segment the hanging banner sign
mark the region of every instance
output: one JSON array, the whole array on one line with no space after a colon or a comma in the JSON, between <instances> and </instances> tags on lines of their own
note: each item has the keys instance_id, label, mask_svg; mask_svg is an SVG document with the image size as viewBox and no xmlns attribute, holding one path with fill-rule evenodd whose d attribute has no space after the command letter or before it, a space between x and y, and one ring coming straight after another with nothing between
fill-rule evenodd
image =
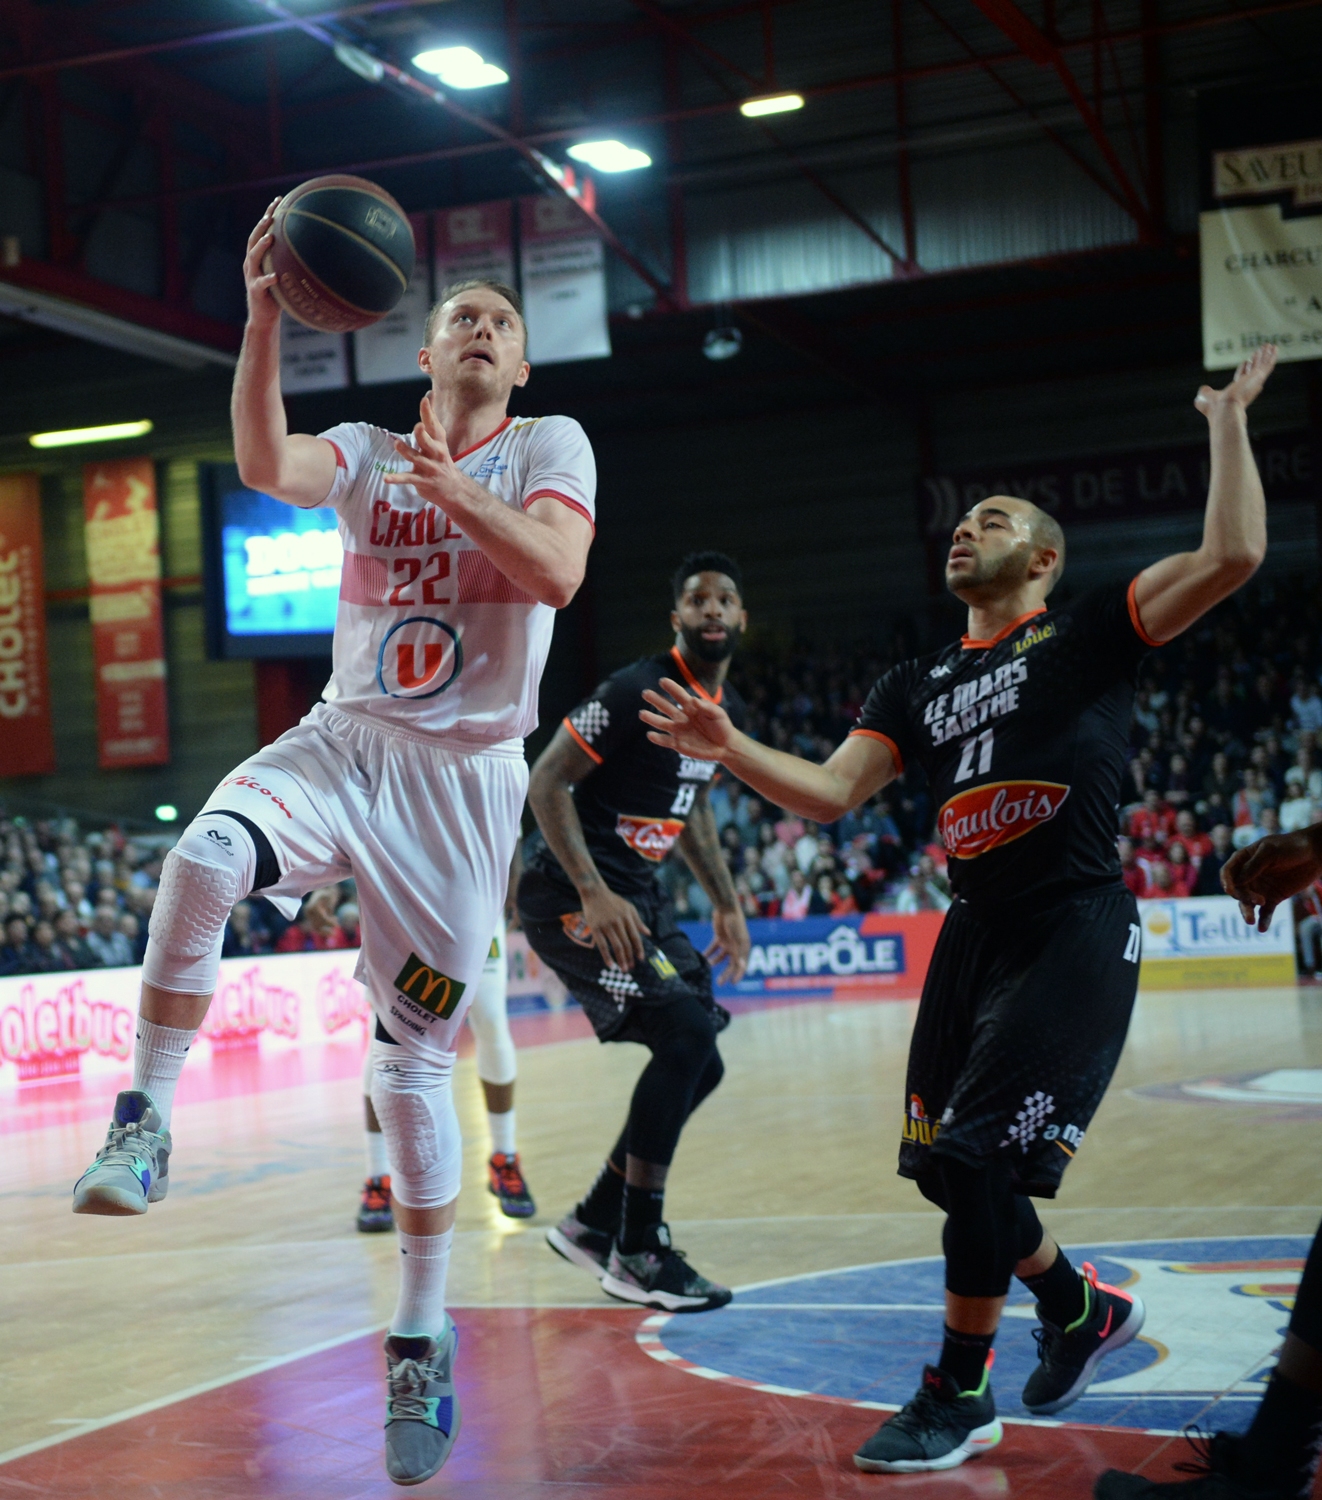
<instances>
[{"instance_id":1,"label":"hanging banner sign","mask_svg":"<svg viewBox=\"0 0 1322 1500\"><path fill-rule=\"evenodd\" d=\"M1262 342L1275 342L1283 362L1322 358L1322 110L1316 89L1303 94L1275 94L1258 109L1258 101L1212 95L1199 102L1204 170L1200 238L1204 363L1208 370L1234 367Z\"/></svg>"},{"instance_id":2,"label":"hanging banner sign","mask_svg":"<svg viewBox=\"0 0 1322 1500\"><path fill-rule=\"evenodd\" d=\"M312 391L345 388L350 384L346 339L345 334L324 332L306 326L281 313L281 349L280 376L282 392L286 397Z\"/></svg>"},{"instance_id":3,"label":"hanging banner sign","mask_svg":"<svg viewBox=\"0 0 1322 1500\"><path fill-rule=\"evenodd\" d=\"M55 769L46 642L39 476L27 473L0 476L0 776L51 774Z\"/></svg>"},{"instance_id":4,"label":"hanging banner sign","mask_svg":"<svg viewBox=\"0 0 1322 1500\"><path fill-rule=\"evenodd\" d=\"M605 357L611 354L607 308L604 250L600 237L585 228L586 220L570 199L559 195L520 199L520 237L522 284L528 330L528 360L535 365Z\"/></svg>"},{"instance_id":5,"label":"hanging banner sign","mask_svg":"<svg viewBox=\"0 0 1322 1500\"><path fill-rule=\"evenodd\" d=\"M436 297L440 299L448 285L471 278L491 279L513 286L515 282L513 239L513 205L508 199L437 211L434 216Z\"/></svg>"},{"instance_id":6,"label":"hanging banner sign","mask_svg":"<svg viewBox=\"0 0 1322 1500\"><path fill-rule=\"evenodd\" d=\"M89 606L96 676L99 764L102 769L164 764L169 760L168 712L160 582L159 530L154 466L150 457L87 464L84 469L85 534L90 586Z\"/></svg>"},{"instance_id":7,"label":"hanging banner sign","mask_svg":"<svg viewBox=\"0 0 1322 1500\"><path fill-rule=\"evenodd\" d=\"M393 310L376 323L353 334L356 381L360 386L424 378L416 362L431 301L431 280L427 243L427 215L409 215L418 251L412 276L403 297Z\"/></svg>"}]
</instances>

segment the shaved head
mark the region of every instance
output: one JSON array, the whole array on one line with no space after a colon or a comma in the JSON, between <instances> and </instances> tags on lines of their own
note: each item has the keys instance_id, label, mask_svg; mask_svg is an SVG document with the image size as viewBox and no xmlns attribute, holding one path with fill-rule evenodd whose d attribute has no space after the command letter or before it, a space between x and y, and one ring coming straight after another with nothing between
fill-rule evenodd
<instances>
[{"instance_id":1,"label":"shaved head","mask_svg":"<svg viewBox=\"0 0 1322 1500\"><path fill-rule=\"evenodd\" d=\"M1051 573L1047 593L1054 589L1064 571L1066 550L1063 530L1057 520L1032 502L1020 502L1028 507L1030 514L1030 524L1033 543L1036 548L1055 550L1058 554L1056 563Z\"/></svg>"},{"instance_id":2,"label":"shaved head","mask_svg":"<svg viewBox=\"0 0 1322 1500\"><path fill-rule=\"evenodd\" d=\"M1034 578L1042 585L1041 599L1050 594L1065 569L1065 538L1057 520L1031 501L1000 495L985 498L970 509L957 526L945 576L949 590L967 598L971 589L981 593L989 588L995 593L1017 588ZM1048 571L1043 571L1041 555L1045 550L1056 554Z\"/></svg>"}]
</instances>

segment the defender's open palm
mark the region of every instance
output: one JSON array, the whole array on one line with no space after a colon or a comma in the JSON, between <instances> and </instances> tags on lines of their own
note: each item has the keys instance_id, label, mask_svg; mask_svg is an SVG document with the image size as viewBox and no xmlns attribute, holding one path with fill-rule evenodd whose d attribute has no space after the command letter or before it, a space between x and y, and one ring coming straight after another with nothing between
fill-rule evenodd
<instances>
[{"instance_id":1,"label":"defender's open palm","mask_svg":"<svg viewBox=\"0 0 1322 1500\"><path fill-rule=\"evenodd\" d=\"M694 758L706 760L717 760L734 747L736 731L728 715L719 705L690 693L674 679L662 678L661 684L669 698L647 688L642 695L655 711L640 710L640 718L651 727L647 737L653 742Z\"/></svg>"},{"instance_id":2,"label":"defender's open palm","mask_svg":"<svg viewBox=\"0 0 1322 1500\"><path fill-rule=\"evenodd\" d=\"M1322 874L1322 865L1313 841L1304 831L1266 836L1234 854L1221 869L1223 889L1239 902L1244 920L1264 933L1269 928L1273 913L1279 904L1306 888Z\"/></svg>"},{"instance_id":3,"label":"defender's open palm","mask_svg":"<svg viewBox=\"0 0 1322 1500\"><path fill-rule=\"evenodd\" d=\"M1253 402L1261 392L1277 361L1277 347L1272 344L1263 344L1246 360L1239 365L1234 377L1227 386L1219 390L1206 385L1201 387L1195 399L1195 405L1209 420L1219 406L1236 405L1244 409Z\"/></svg>"}]
</instances>

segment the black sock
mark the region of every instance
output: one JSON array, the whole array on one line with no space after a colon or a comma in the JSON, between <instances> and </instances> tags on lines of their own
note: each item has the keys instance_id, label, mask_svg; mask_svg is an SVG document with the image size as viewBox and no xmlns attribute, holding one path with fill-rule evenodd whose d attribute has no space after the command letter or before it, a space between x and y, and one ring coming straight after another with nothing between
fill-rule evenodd
<instances>
[{"instance_id":1,"label":"black sock","mask_svg":"<svg viewBox=\"0 0 1322 1500\"><path fill-rule=\"evenodd\" d=\"M961 1393L976 1391L981 1384L986 1363L996 1334L971 1334L954 1331L947 1324L944 1329L944 1339L939 1362L940 1368L948 1373Z\"/></svg>"},{"instance_id":2,"label":"black sock","mask_svg":"<svg viewBox=\"0 0 1322 1500\"><path fill-rule=\"evenodd\" d=\"M1058 1251L1055 1261L1045 1272L1035 1276L1019 1278L1028 1289L1033 1292L1043 1317L1057 1328L1065 1329L1082 1317L1088 1309L1085 1282L1062 1251Z\"/></svg>"},{"instance_id":3,"label":"black sock","mask_svg":"<svg viewBox=\"0 0 1322 1500\"><path fill-rule=\"evenodd\" d=\"M625 1182L622 1172L616 1170L612 1161L608 1160L603 1166L588 1193L575 1208L575 1216L583 1223L604 1233L614 1235L619 1229Z\"/></svg>"},{"instance_id":4,"label":"black sock","mask_svg":"<svg viewBox=\"0 0 1322 1500\"><path fill-rule=\"evenodd\" d=\"M1276 1372L1272 1377L1258 1411L1244 1441L1239 1476L1254 1483L1264 1480L1301 1500L1312 1495L1313 1481L1322 1448L1322 1395L1310 1391Z\"/></svg>"},{"instance_id":5,"label":"black sock","mask_svg":"<svg viewBox=\"0 0 1322 1500\"><path fill-rule=\"evenodd\" d=\"M620 1251L625 1254L637 1253L643 1248L647 1230L663 1222L664 1190L654 1190L625 1183L619 1243Z\"/></svg>"}]
</instances>

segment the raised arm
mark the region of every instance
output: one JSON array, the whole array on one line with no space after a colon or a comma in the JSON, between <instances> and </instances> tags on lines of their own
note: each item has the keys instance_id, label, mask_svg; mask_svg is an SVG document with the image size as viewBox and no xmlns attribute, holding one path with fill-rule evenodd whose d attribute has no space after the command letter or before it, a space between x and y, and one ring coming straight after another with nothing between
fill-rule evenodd
<instances>
[{"instance_id":1,"label":"raised arm","mask_svg":"<svg viewBox=\"0 0 1322 1500\"><path fill-rule=\"evenodd\" d=\"M746 921L739 905L732 878L721 851L715 817L709 801L708 789L704 788L695 801L678 844L681 854L711 901L713 910L713 939L705 954L714 965L729 961L725 981L733 984L743 977L751 947Z\"/></svg>"},{"instance_id":2,"label":"raised arm","mask_svg":"<svg viewBox=\"0 0 1322 1500\"><path fill-rule=\"evenodd\" d=\"M580 895L584 919L590 929L595 946L608 964L627 970L644 961L643 936L650 933L636 908L627 900L608 889L588 849L570 788L590 776L596 764L576 743L562 724L531 770L528 800L545 840Z\"/></svg>"},{"instance_id":3,"label":"raised arm","mask_svg":"<svg viewBox=\"0 0 1322 1500\"><path fill-rule=\"evenodd\" d=\"M720 761L742 781L775 804L821 823L833 822L849 810L862 804L900 773L893 754L885 741L867 734L850 735L824 764L818 765L762 745L735 728L724 710L710 701L696 698L674 679L661 679L668 698L649 689L642 693L652 709L640 711L652 741L697 758Z\"/></svg>"},{"instance_id":4,"label":"raised arm","mask_svg":"<svg viewBox=\"0 0 1322 1500\"><path fill-rule=\"evenodd\" d=\"M506 505L457 467L450 454L446 437L428 392L421 400L420 417L413 434L416 448L397 440L396 449L412 465L408 470L384 477L387 484L410 485L445 512L509 580L541 602L558 609L568 605L582 581L593 534L589 520L550 496L534 500L525 512Z\"/></svg>"},{"instance_id":5,"label":"raised arm","mask_svg":"<svg viewBox=\"0 0 1322 1500\"><path fill-rule=\"evenodd\" d=\"M1196 551L1169 556L1140 573L1135 583L1134 602L1144 635L1156 644L1172 639L1249 580L1265 557L1267 542L1264 494L1249 440L1246 410L1261 391L1276 362L1276 347L1264 344L1241 365L1229 385L1220 391L1202 386L1194 403L1208 420L1211 456L1209 488L1202 543Z\"/></svg>"},{"instance_id":6,"label":"raised arm","mask_svg":"<svg viewBox=\"0 0 1322 1500\"><path fill-rule=\"evenodd\" d=\"M271 243L270 228L279 199L274 200L249 237L244 266L248 316L233 385L231 407L235 455L242 483L302 509L323 504L335 478L336 454L329 441L306 434L289 434L280 387L280 310L269 290L276 278L262 271L262 260Z\"/></svg>"}]
</instances>

